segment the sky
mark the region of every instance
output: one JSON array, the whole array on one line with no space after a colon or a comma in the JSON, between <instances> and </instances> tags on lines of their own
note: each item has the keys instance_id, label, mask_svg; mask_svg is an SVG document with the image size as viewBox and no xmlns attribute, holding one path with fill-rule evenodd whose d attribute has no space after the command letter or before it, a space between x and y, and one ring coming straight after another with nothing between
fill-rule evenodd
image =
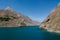
<instances>
[{"instance_id":1,"label":"sky","mask_svg":"<svg viewBox=\"0 0 60 40\"><path fill-rule=\"evenodd\" d=\"M60 1L60 0L0 0L0 9L5 9L6 7L10 7L16 11L21 13L29 17L33 20L41 22L47 17L50 13L57 5Z\"/></svg>"}]
</instances>

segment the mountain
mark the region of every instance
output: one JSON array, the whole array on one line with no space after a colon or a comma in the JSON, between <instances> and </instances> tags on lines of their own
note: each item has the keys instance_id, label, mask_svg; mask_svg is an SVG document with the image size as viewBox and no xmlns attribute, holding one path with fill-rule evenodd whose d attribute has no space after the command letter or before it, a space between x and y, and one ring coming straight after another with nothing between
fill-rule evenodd
<instances>
[{"instance_id":1,"label":"mountain","mask_svg":"<svg viewBox=\"0 0 60 40\"><path fill-rule=\"evenodd\" d=\"M39 25L40 23L40 22L33 20L33 24L35 25Z\"/></svg>"},{"instance_id":2,"label":"mountain","mask_svg":"<svg viewBox=\"0 0 60 40\"><path fill-rule=\"evenodd\" d=\"M55 9L51 11L51 12L48 16L40 25L41 28L45 29L50 32L53 32L60 33L60 2Z\"/></svg>"},{"instance_id":3,"label":"mountain","mask_svg":"<svg viewBox=\"0 0 60 40\"><path fill-rule=\"evenodd\" d=\"M6 27L10 27L23 26L34 25L34 23L29 17L17 12L9 7L6 8L1 10L0 11L0 27L3 27L1 26Z\"/></svg>"}]
</instances>

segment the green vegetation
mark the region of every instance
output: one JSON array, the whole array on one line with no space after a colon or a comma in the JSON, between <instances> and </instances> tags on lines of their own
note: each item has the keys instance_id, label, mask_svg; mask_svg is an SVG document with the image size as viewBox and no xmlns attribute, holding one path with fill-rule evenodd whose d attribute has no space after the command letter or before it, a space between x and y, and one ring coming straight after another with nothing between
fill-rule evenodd
<instances>
[{"instance_id":1,"label":"green vegetation","mask_svg":"<svg viewBox=\"0 0 60 40\"><path fill-rule=\"evenodd\" d=\"M9 21L11 19L8 17L0 17L0 21Z\"/></svg>"}]
</instances>

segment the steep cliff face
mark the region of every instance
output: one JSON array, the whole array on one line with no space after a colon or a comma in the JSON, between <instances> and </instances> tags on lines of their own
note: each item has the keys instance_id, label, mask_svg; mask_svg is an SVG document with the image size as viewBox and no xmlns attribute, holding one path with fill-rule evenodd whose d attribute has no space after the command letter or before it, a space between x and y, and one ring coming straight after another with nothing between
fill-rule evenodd
<instances>
[{"instance_id":1,"label":"steep cliff face","mask_svg":"<svg viewBox=\"0 0 60 40\"><path fill-rule=\"evenodd\" d=\"M40 27L41 27L47 30L48 31L52 32L56 32L60 33L60 2L57 7L53 10L52 11L48 16L40 25Z\"/></svg>"},{"instance_id":2,"label":"steep cliff face","mask_svg":"<svg viewBox=\"0 0 60 40\"><path fill-rule=\"evenodd\" d=\"M33 25L34 24L30 18L22 14L15 11L8 7L6 9L2 10L0 10L0 26L9 27L22 26Z\"/></svg>"}]
</instances>

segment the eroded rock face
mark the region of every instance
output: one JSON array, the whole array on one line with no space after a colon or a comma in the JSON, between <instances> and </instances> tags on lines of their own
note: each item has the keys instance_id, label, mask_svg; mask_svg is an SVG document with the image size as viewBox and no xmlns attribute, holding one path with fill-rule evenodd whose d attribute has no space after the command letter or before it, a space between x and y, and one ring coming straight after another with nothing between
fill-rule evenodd
<instances>
[{"instance_id":1,"label":"eroded rock face","mask_svg":"<svg viewBox=\"0 0 60 40\"><path fill-rule=\"evenodd\" d=\"M56 32L60 33L60 2L57 7L53 10L52 11L48 16L40 25L40 27L45 28L43 29L48 29L46 30L52 32Z\"/></svg>"},{"instance_id":2,"label":"eroded rock face","mask_svg":"<svg viewBox=\"0 0 60 40\"><path fill-rule=\"evenodd\" d=\"M1 26L6 27L11 27L22 26L33 25L32 20L28 17L22 14L15 11L8 7L9 8L3 9L5 10L0 10L0 27L3 27Z\"/></svg>"}]
</instances>

